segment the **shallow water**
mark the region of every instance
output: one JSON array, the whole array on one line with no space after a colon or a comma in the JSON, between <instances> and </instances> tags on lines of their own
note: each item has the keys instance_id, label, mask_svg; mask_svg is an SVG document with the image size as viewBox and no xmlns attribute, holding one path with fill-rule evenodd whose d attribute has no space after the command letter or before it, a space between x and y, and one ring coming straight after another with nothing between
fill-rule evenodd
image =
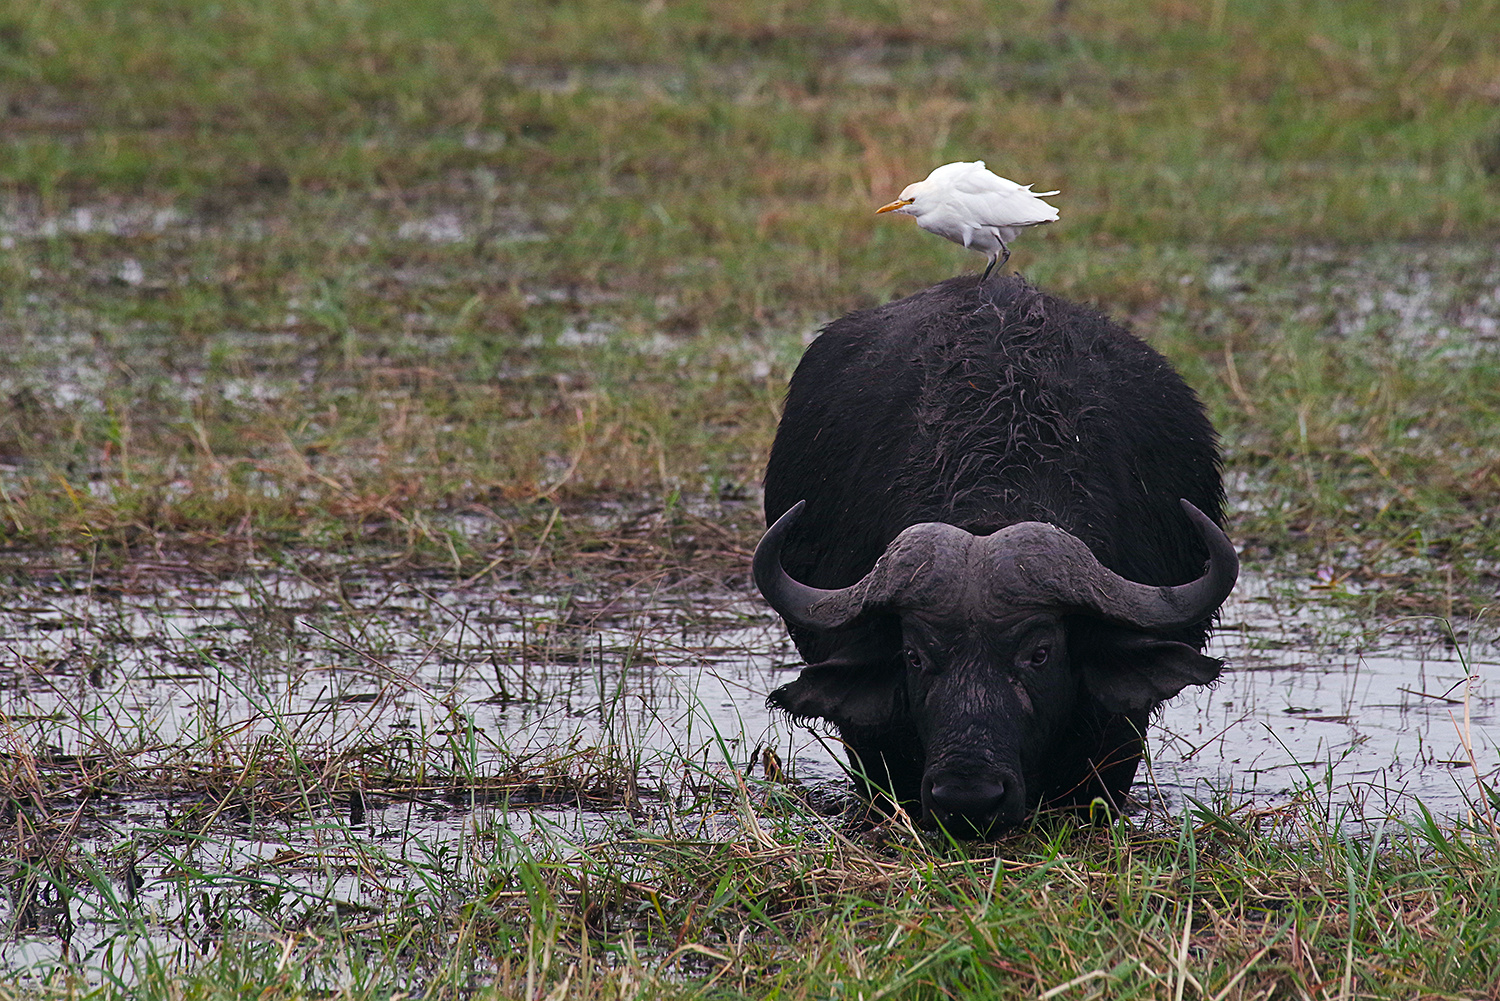
<instances>
[{"instance_id":1,"label":"shallow water","mask_svg":"<svg viewBox=\"0 0 1500 1001\"><path fill-rule=\"evenodd\" d=\"M1247 573L1224 610L1222 624L1207 651L1226 660L1228 667L1217 686L1187 691L1165 707L1152 734L1152 780L1170 806L1190 795L1205 800L1227 792L1266 807L1298 797L1345 816L1414 816L1419 802L1436 815L1459 819L1477 802L1477 777L1492 786L1500 770L1496 727L1497 629L1487 621L1448 624L1430 617L1397 620L1374 630L1320 597L1310 584L1299 587Z\"/></svg>"},{"instance_id":2,"label":"shallow water","mask_svg":"<svg viewBox=\"0 0 1500 1001\"><path fill-rule=\"evenodd\" d=\"M27 812L41 828L33 854L56 853L118 888L132 871L163 947L206 890L231 894L266 882L347 913L377 912L394 893L512 852L566 850L566 844L629 832L711 836L740 824L731 802L737 774L763 775L764 748L772 747L797 787L836 801L845 787L832 742L767 712L763 696L793 676L795 656L778 622L760 601L739 593L656 589L604 595L552 585L544 597L515 583L326 578L270 569L227 581L172 574L130 585L39 584L0 609L0 725L13 763L34 763L44 777ZM1166 811L1219 797L1265 809L1298 798L1342 817L1415 814L1418 800L1439 817L1461 818L1476 800L1476 773L1496 782L1496 632L1485 621L1461 626L1457 646L1435 620L1403 620L1374 633L1311 587L1246 574L1209 649L1229 662L1222 682L1171 702L1155 727L1138 798ZM0 950L0 967L39 968L60 956L58 926L70 923L73 950L97 962L119 931L102 892L83 891L67 914L48 912L44 893L29 910L14 887L0 914L16 938ZM242 774L292 765L307 773L296 795L261 800L243 792Z\"/></svg>"},{"instance_id":3,"label":"shallow water","mask_svg":"<svg viewBox=\"0 0 1500 1001\"><path fill-rule=\"evenodd\" d=\"M330 583L269 570L241 579L110 585L43 584L0 608L0 725L11 761L42 773L27 813L41 831L30 846L31 862L62 857L122 897L131 878L142 882L136 907L122 910L103 890L80 887L68 908L16 877L0 907L0 921L15 937L0 949L0 969L36 970L58 961L69 938L74 956L128 978L134 950L118 947L127 912L146 915L150 932L135 935L161 955L177 952L205 893L286 894L348 914L377 913L397 895L530 850L545 854L622 830L703 836L736 822L722 793L768 742L804 782L829 784L841 774L817 738L771 717L762 700L789 655L784 635L759 604L736 594L637 593L602 597L564 586L539 599L510 584L455 588L445 582L346 578ZM294 768L306 773L301 792L267 799L242 791L246 772ZM362 818L349 804L360 789Z\"/></svg>"},{"instance_id":4,"label":"shallow water","mask_svg":"<svg viewBox=\"0 0 1500 1001\"><path fill-rule=\"evenodd\" d=\"M767 713L763 696L795 675L796 656L776 619L759 600L732 593L526 594L516 583L455 588L444 582L344 579L331 584L269 571L252 578L122 591L79 586L42 588L0 610L0 702L16 749L53 757L129 749L140 762L166 753L185 761L194 745L214 737L238 748L270 736L334 754L352 738L401 730L434 745L450 738L461 719L468 768L546 756L562 748L608 747L616 756L748 764L753 750L772 745L801 779L828 780L841 774L826 742ZM1500 630L1460 622L1456 641L1438 619L1404 619L1375 632L1308 586L1245 574L1207 651L1228 662L1219 685L1186 692L1163 709L1152 739L1153 776L1164 794L1230 789L1271 801L1329 781L1355 799L1379 790L1378 810L1415 796L1439 814L1463 812L1475 779L1461 740L1467 699L1469 732L1481 774L1494 777L1494 671Z\"/></svg>"}]
</instances>

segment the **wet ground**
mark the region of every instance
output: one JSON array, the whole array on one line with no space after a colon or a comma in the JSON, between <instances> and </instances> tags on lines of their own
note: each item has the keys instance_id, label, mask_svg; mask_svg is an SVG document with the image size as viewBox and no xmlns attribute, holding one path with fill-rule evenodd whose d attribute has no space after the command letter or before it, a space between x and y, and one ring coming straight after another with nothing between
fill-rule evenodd
<instances>
[{"instance_id":1,"label":"wet ground","mask_svg":"<svg viewBox=\"0 0 1500 1001\"><path fill-rule=\"evenodd\" d=\"M200 752L232 753L272 740L330 761L344 755L340 775L380 771L347 755L399 736L411 760L387 765L382 774L396 777L450 744L452 773L476 778L529 771L566 754L583 755L610 781L629 770L649 777L659 761L760 770L758 755L770 747L793 779L817 784L842 777L829 741L768 714L763 696L792 677L797 659L778 622L758 599L735 593L690 593L677 588L608 596L564 588L540 599L518 585L347 577L325 581L269 570L253 576L164 588L157 582L125 587L54 584L0 610L0 700L12 752L55 762L130 761L138 774L191 761ZM1416 798L1440 815L1462 812L1471 800L1475 775L1463 746L1466 718L1480 773L1491 779L1498 765L1489 733L1497 698L1490 674L1500 654L1500 631L1484 620L1450 626L1434 617L1390 620L1375 630L1315 582L1286 584L1248 573L1227 605L1209 651L1229 663L1220 685L1186 693L1165 707L1152 741L1154 786L1169 805L1219 789L1270 802L1309 792L1400 813ZM557 774L577 779L589 769L571 765ZM129 788L131 768L111 772ZM626 795L610 786L605 807ZM555 796L573 795L561 778Z\"/></svg>"},{"instance_id":2,"label":"wet ground","mask_svg":"<svg viewBox=\"0 0 1500 1001\"><path fill-rule=\"evenodd\" d=\"M502 583L314 576L270 568L230 580L158 575L130 584L46 583L0 610L0 724L19 813L33 831L30 864L96 885L97 911L48 893L45 878L15 879L0 919L14 936L3 965L22 969L55 960L63 943L97 958L120 933L107 888L134 894L161 918L182 919L204 892L305 895L309 908L335 901L343 914L377 913L390 896L502 853L547 852L593 839L640 835L709 836L736 826L741 773L762 796L779 764L788 794L835 812L846 789L831 741L768 714L763 695L789 678L796 659L778 623L761 602L741 593L665 588L610 595ZM1436 619L1399 620L1373 632L1326 592L1248 574L1229 603L1211 650L1230 664L1221 685L1173 701L1153 731L1150 767L1137 791L1144 805L1174 812L1193 799L1264 810L1297 800L1339 817L1414 816L1420 803L1439 817L1462 818L1476 802L1477 779L1496 781L1496 632L1485 620L1450 630Z\"/></svg>"}]
</instances>

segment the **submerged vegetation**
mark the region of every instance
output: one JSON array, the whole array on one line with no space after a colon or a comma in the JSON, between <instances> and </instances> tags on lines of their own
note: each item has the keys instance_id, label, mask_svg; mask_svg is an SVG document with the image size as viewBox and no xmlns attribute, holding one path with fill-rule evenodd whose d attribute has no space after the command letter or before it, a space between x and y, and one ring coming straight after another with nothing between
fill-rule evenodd
<instances>
[{"instance_id":1,"label":"submerged vegetation","mask_svg":"<svg viewBox=\"0 0 1500 1001\"><path fill-rule=\"evenodd\" d=\"M180 566L87 582L41 581L0 619L9 649L22 651L5 707L9 746L0 794L9 805L5 968L28 975L21 997L73 996L94 985L102 995L383 997L414 989L433 997L929 996L976 991L995 996L1223 997L1482 996L1496 986L1500 828L1467 767L1458 809L1384 816L1334 784L1333 765L1295 758L1285 794L1253 801L1228 791L1195 798L1159 749L1137 792L1145 805L1126 819L1047 816L993 844L951 844L905 820L862 817L823 747L766 719L758 699L791 651L775 620L742 592L689 583L595 593L562 575L540 576L524 587L304 565L222 579ZM1434 748L1457 745L1441 724L1425 729L1404 718ZM1235 665L1264 672L1268 663L1243 650ZM1261 627L1263 641L1287 642L1288 630Z\"/></svg>"},{"instance_id":2,"label":"submerged vegetation","mask_svg":"<svg viewBox=\"0 0 1500 1001\"><path fill-rule=\"evenodd\" d=\"M720 627L759 630L736 657L784 656L764 610L735 604L759 528L757 487L787 378L820 323L971 268L966 252L872 217L874 209L937 163L967 158L1061 194L1062 220L1022 241L1011 263L1036 283L1128 319L1201 393L1224 440L1233 537L1298 597L1312 584L1378 630L1407 613L1453 618L1466 651L1481 641L1500 551L1500 60L1493 47L1496 2L1231 4L1220 0L886 3L408 3L54 0L0 13L0 604L0 821L6 829L0 995L672 997L1482 997L1500 993L1500 862L1487 761L1460 774L1473 808L1463 816L1353 817L1310 780L1290 803L1188 802L1114 823L1052 818L993 845L953 846L900 824L858 824L822 780L713 728L643 751L640 728L685 726L648 701L617 717L616 673L709 663L711 644L683 622L651 619L599 640L624 600L713 601ZM235 621L151 619L154 639L111 615L121 598L207 582ZM605 714L599 729L516 739L477 722L481 704L496 712ZM390 627L437 585L496 602L457 613L442 636ZM545 697L528 672L568 664L584 694ZM46 620L81 594L40 654L16 623ZM1460 733L1475 725L1466 693L1417 692L1452 703ZM481 703L455 693L475 677L495 682ZM724 699L757 710L763 691L742 687Z\"/></svg>"}]
</instances>

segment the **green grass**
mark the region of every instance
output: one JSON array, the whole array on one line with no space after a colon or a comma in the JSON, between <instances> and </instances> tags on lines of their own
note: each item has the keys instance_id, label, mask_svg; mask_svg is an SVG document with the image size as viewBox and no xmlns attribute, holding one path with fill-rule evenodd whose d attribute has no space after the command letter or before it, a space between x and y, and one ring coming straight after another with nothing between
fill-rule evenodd
<instances>
[{"instance_id":1,"label":"green grass","mask_svg":"<svg viewBox=\"0 0 1500 1001\"><path fill-rule=\"evenodd\" d=\"M9 130L0 158L9 234L0 250L0 343L11 361L0 420L0 532L13 549L98 548L113 560L143 544L208 542L238 532L265 546L395 544L415 558L483 567L498 554L457 550L442 518L480 504L507 525L549 518L552 500L743 491L759 478L784 384L807 332L846 309L880 302L971 266L969 254L870 211L937 161L983 155L1000 171L1062 188L1063 222L1023 240L1016 261L1037 282L1136 320L1209 400L1235 472L1258 484L1236 521L1236 536L1274 552L1299 539L1321 559L1362 543L1412 556L1436 545L1492 559L1493 344L1457 362L1416 351L1390 310L1369 309L1361 336L1328 335L1339 301L1399 278L1415 244L1449 305L1486 296L1500 185L1484 166L1500 131L1492 96L1491 5L1086 3L1057 18L1050 4L742 4L728 15L712 5L226 4L55 2L11 13L0 26ZM1244 260L1243 291L1204 282L1213 267ZM1313 245L1353 269L1333 283L1326 258L1285 249Z\"/></svg>"},{"instance_id":2,"label":"green grass","mask_svg":"<svg viewBox=\"0 0 1500 1001\"><path fill-rule=\"evenodd\" d=\"M889 829L855 837L772 787L721 788L720 800L742 802L746 821L716 835L666 837L628 830L582 847L533 835L519 841L502 827L478 827L459 849L399 852L325 821L321 846L242 874L214 869L211 855L190 851L173 867L174 897L188 902L181 929L165 926L120 890L119 860L77 861L68 879L29 869L40 900L70 899L80 923L107 922L118 931L88 958L112 964L134 996L212 998L237 996L379 998L414 989L429 997L935 997L971 994L1007 998L1477 997L1494 992L1500 955L1500 872L1493 835L1482 829L1453 830L1431 821L1350 828L1295 806L1279 812L1200 806L1179 823L1087 828L1049 821L992 846L946 846ZM410 885L403 900L384 909L341 903L336 873L356 871ZM151 942L176 935L211 934L210 946L186 962ZM17 997L76 996L82 985L60 970ZM328 874L304 890L307 870Z\"/></svg>"}]
</instances>

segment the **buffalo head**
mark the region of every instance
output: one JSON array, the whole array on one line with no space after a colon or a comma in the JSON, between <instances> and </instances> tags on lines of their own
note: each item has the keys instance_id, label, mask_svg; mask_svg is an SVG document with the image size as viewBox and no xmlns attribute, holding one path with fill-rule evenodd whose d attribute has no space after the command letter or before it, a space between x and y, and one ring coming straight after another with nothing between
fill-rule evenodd
<instances>
[{"instance_id":1,"label":"buffalo head","mask_svg":"<svg viewBox=\"0 0 1500 1001\"><path fill-rule=\"evenodd\" d=\"M1134 583L1105 568L1081 540L1054 525L1024 521L983 537L944 523L913 524L895 537L867 576L848 587L826 591L793 580L781 566L782 543L804 504L793 506L767 531L754 556L754 579L765 598L788 623L803 629L861 635L852 626L872 612L899 619L900 653L890 641L857 637L826 663L808 665L797 680L773 692L770 703L800 718L821 718L834 724L853 747L890 732L914 736L922 752L914 789L897 790L897 798L919 801L924 816L961 835L981 834L1021 822L1047 795L1058 760L1076 753L1077 718L1117 714L1142 731L1151 710L1187 686L1215 681L1222 663L1164 635L1210 618L1238 577L1238 561L1231 542L1212 520L1184 499L1181 505L1209 551L1209 564L1200 579L1173 587Z\"/></svg>"}]
</instances>

